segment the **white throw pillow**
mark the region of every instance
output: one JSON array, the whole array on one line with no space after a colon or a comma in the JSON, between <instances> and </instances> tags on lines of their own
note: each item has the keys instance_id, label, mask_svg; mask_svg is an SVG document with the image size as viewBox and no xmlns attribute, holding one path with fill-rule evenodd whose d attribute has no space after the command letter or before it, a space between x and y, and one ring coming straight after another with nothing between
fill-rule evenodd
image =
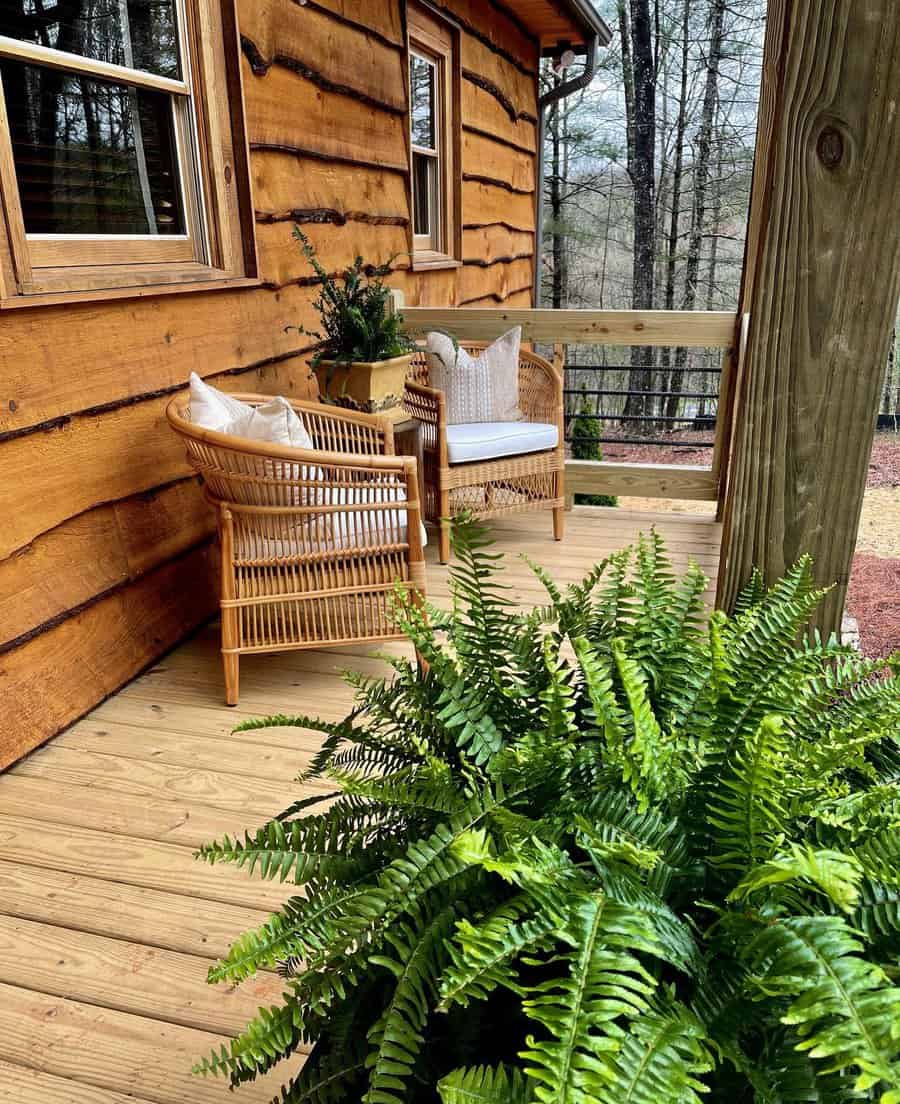
<instances>
[{"instance_id":1,"label":"white throw pillow","mask_svg":"<svg viewBox=\"0 0 900 1104\"><path fill-rule=\"evenodd\" d=\"M223 432L253 440L272 444L297 448L313 449L313 442L300 417L284 397L278 396L267 403L258 407L246 406L246 412L239 415L225 426Z\"/></svg>"},{"instance_id":2,"label":"white throw pillow","mask_svg":"<svg viewBox=\"0 0 900 1104\"><path fill-rule=\"evenodd\" d=\"M247 404L207 384L195 373L190 374L190 418L193 423L207 429L222 432L228 424L251 409Z\"/></svg>"},{"instance_id":3,"label":"white throw pillow","mask_svg":"<svg viewBox=\"0 0 900 1104\"><path fill-rule=\"evenodd\" d=\"M262 442L298 448L312 449L314 444L300 417L284 397L279 396L258 407L251 406L211 386L193 372L190 378L190 413L192 422L205 428Z\"/></svg>"},{"instance_id":4,"label":"white throw pillow","mask_svg":"<svg viewBox=\"0 0 900 1104\"><path fill-rule=\"evenodd\" d=\"M426 336L426 356L431 384L446 395L447 420L449 425L522 420L523 416L518 406L518 383L521 328L516 326L474 357L462 348L455 348L452 338L444 334L433 332Z\"/></svg>"}]
</instances>

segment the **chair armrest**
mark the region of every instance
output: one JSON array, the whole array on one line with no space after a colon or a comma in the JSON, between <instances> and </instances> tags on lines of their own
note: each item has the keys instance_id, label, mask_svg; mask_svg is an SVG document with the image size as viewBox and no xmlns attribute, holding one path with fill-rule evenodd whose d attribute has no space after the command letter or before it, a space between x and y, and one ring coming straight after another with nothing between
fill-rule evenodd
<instances>
[{"instance_id":1,"label":"chair armrest","mask_svg":"<svg viewBox=\"0 0 900 1104\"><path fill-rule=\"evenodd\" d=\"M519 406L528 421L562 425L563 419L563 379L561 373L548 361L534 353L523 353L520 361L519 374Z\"/></svg>"}]
</instances>

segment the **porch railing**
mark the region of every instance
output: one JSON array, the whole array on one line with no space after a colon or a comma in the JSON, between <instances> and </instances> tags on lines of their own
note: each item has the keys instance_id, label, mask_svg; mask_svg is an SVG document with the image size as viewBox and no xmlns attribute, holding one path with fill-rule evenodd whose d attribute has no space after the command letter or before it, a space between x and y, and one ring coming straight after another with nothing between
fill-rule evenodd
<instances>
[{"instance_id":1,"label":"porch railing","mask_svg":"<svg viewBox=\"0 0 900 1104\"><path fill-rule=\"evenodd\" d=\"M733 312L617 311L530 309L486 309L407 307L398 302L404 313L406 328L410 333L424 333L431 329L446 330L461 340L492 341L513 326L522 325L524 340L553 348L556 367L563 373L563 352L566 345L716 349L721 351L721 370L717 414L710 466L632 463L569 459L566 464L567 492L643 497L721 501L730 435L736 366L735 343L739 338L738 317Z\"/></svg>"}]
</instances>

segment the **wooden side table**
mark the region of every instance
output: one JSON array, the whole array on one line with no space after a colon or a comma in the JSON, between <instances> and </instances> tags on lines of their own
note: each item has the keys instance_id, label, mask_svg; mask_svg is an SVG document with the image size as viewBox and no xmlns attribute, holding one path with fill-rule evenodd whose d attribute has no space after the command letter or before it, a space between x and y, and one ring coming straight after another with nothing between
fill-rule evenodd
<instances>
[{"instance_id":1,"label":"wooden side table","mask_svg":"<svg viewBox=\"0 0 900 1104\"><path fill-rule=\"evenodd\" d=\"M420 507L424 521L425 501L424 470L424 436L421 422L415 418L409 418L393 424L396 455L413 456L417 459L417 471L419 490Z\"/></svg>"}]
</instances>

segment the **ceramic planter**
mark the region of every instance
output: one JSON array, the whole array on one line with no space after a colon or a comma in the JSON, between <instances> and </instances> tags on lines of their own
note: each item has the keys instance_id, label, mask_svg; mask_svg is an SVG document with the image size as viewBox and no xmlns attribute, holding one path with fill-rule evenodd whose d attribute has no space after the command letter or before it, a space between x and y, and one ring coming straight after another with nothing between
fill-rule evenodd
<instances>
[{"instance_id":1,"label":"ceramic planter","mask_svg":"<svg viewBox=\"0 0 900 1104\"><path fill-rule=\"evenodd\" d=\"M404 420L407 416L402 403L405 383L412 359L411 353L379 362L355 362L347 364L324 360L319 363L316 369L320 395L323 401L362 412L382 415L396 421Z\"/></svg>"}]
</instances>

